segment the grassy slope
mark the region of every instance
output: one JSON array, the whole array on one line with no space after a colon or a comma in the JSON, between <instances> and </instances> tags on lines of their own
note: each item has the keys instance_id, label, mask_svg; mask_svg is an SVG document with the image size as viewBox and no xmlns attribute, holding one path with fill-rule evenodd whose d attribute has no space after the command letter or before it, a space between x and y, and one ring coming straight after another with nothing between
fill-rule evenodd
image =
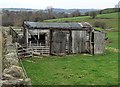
<instances>
[{"instance_id":1,"label":"grassy slope","mask_svg":"<svg viewBox=\"0 0 120 87\"><path fill-rule=\"evenodd\" d=\"M55 84L68 85L85 85L96 84L96 85L100 84L102 85L117 84L118 74L118 53L112 50L106 50L105 54L92 56L88 55L72 55L61 57L53 56L45 58L38 58L23 60L23 63L27 71L28 75L32 80L32 82L34 85L38 85L42 84L47 85L45 84L51 85ZM107 47L118 48L118 32L111 32L106 31L109 39L108 40L112 43L107 43ZM105 22L111 25L108 26L115 26L112 28L116 29L117 23L113 23L117 20L112 18L114 16L108 16L112 19L94 19L97 20L107 21ZM95 20L92 20L87 17L82 17L84 18L78 17L81 18L83 20L87 20L89 23L89 20L92 24L94 21ZM104 17L110 14L104 14L106 15L97 16L100 17ZM76 17L76 19L71 18L70 20L75 21L73 20L78 20ZM112 15L115 14L114 12ZM51 21L53 21L52 19Z\"/></svg>"},{"instance_id":2,"label":"grassy slope","mask_svg":"<svg viewBox=\"0 0 120 87\"><path fill-rule=\"evenodd\" d=\"M107 18L112 19L115 18L113 19L120 18L118 15L118 12L115 13L103 14L97 16L97 18ZM119 11L119 13L120 13L120 12Z\"/></svg>"},{"instance_id":3,"label":"grassy slope","mask_svg":"<svg viewBox=\"0 0 120 87\"><path fill-rule=\"evenodd\" d=\"M91 17L89 16L73 17L74 18L63 18L48 20L45 21L48 22L88 22L92 24L93 25L95 21L101 21L106 23L107 27L112 27L116 29L118 29L118 18L120 18L120 16L118 16L118 13L111 13L107 14L97 15L97 18L95 19L91 19ZM120 13L120 12L119 11L119 13Z\"/></svg>"},{"instance_id":4,"label":"grassy slope","mask_svg":"<svg viewBox=\"0 0 120 87\"><path fill-rule=\"evenodd\" d=\"M107 34L108 40L112 43L107 43L107 46L110 47L118 49L118 32L107 32Z\"/></svg>"}]
</instances>

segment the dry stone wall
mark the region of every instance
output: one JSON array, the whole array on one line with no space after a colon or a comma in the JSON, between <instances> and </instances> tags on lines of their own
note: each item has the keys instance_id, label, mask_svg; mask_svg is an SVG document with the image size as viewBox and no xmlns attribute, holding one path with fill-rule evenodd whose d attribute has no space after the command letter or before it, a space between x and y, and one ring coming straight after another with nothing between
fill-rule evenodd
<instances>
[{"instance_id":1,"label":"dry stone wall","mask_svg":"<svg viewBox=\"0 0 120 87\"><path fill-rule=\"evenodd\" d=\"M24 87L31 86L31 80L25 76L24 72L22 67L19 66L19 60L17 55L16 50L14 46L14 44L12 44L12 39L10 35L9 35L5 32L3 32L4 39L3 50L3 64L2 79L2 87L7 87L5 86L14 87L22 87L20 86Z\"/></svg>"}]
</instances>

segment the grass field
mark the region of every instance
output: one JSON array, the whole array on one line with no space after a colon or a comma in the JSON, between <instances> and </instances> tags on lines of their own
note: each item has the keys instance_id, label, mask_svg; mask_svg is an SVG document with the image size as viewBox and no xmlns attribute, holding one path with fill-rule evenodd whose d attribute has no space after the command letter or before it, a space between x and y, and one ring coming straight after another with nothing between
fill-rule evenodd
<instances>
[{"instance_id":1,"label":"grass field","mask_svg":"<svg viewBox=\"0 0 120 87\"><path fill-rule=\"evenodd\" d=\"M70 85L116 85L118 81L118 60L117 53L109 51L106 51L106 53L102 55L89 56L81 55L71 55L63 57L57 57L53 56L40 59L38 58L23 60L23 63L27 72L28 75L32 80L33 85Z\"/></svg>"},{"instance_id":2,"label":"grass field","mask_svg":"<svg viewBox=\"0 0 120 87\"><path fill-rule=\"evenodd\" d=\"M61 18L49 20L44 21L47 22L88 22L93 25L95 21L98 21L105 22L108 28L111 27L116 29L117 31L118 27L118 18L120 18L120 16L119 17L118 14L120 15L120 12L118 13L119 12L115 13L111 13L107 14L97 15L97 18L95 19L91 19L91 17L89 16L82 16L78 17L66 18Z\"/></svg>"},{"instance_id":3,"label":"grass field","mask_svg":"<svg viewBox=\"0 0 120 87\"><path fill-rule=\"evenodd\" d=\"M97 18L103 18L108 19L106 18L110 19L113 19L120 18L120 16L117 15L120 13L119 11L119 13L117 12L118 13L113 13L105 14L97 15Z\"/></svg>"},{"instance_id":4,"label":"grass field","mask_svg":"<svg viewBox=\"0 0 120 87\"><path fill-rule=\"evenodd\" d=\"M97 20L98 21L103 21L107 23L108 27L114 27L112 28L114 29L112 30L104 31L108 33L107 34L108 40L106 44L106 48L107 48L104 54L91 56L92 55L82 55L78 54L74 55L70 55L61 57L57 56L41 57L29 59L24 59L23 61L23 65L24 65L28 75L32 80L32 84L35 85L117 85L118 83L118 33L117 31L113 31L118 29L118 22L114 15L118 13L114 13L110 14L98 15L98 19L90 19L88 16L82 17L68 18L48 20L47 21L51 22L55 22L55 21L59 22L68 20L73 22L74 21L76 22L84 20L85 21L92 23ZM111 15L110 18L105 18L109 16L106 15ZM111 49L108 49L109 48Z\"/></svg>"}]
</instances>

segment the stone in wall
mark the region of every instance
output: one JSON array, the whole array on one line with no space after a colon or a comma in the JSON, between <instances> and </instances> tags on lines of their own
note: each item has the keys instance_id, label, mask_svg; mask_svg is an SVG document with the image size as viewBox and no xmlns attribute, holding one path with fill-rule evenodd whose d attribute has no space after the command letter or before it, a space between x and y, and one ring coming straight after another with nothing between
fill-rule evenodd
<instances>
[{"instance_id":1,"label":"stone in wall","mask_svg":"<svg viewBox=\"0 0 120 87\"><path fill-rule=\"evenodd\" d=\"M12 66L12 65L16 65L17 67L18 63L18 60L17 59L9 58L4 58L3 62L4 64L4 68L8 68Z\"/></svg>"},{"instance_id":2,"label":"stone in wall","mask_svg":"<svg viewBox=\"0 0 120 87\"><path fill-rule=\"evenodd\" d=\"M10 53L9 53L4 56L7 58L13 58L17 59L17 57L16 53L12 53L14 52Z\"/></svg>"},{"instance_id":3,"label":"stone in wall","mask_svg":"<svg viewBox=\"0 0 120 87\"><path fill-rule=\"evenodd\" d=\"M3 74L4 76L4 74L8 74L16 78L24 78L24 74L22 68L18 66L12 65L14 66L12 66L9 68L4 69Z\"/></svg>"}]
</instances>

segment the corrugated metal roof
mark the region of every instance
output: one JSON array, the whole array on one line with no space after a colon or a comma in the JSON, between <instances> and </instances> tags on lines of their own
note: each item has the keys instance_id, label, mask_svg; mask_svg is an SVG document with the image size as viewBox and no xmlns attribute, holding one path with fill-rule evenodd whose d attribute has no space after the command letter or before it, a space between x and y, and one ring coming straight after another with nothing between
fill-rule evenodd
<instances>
[{"instance_id":1,"label":"corrugated metal roof","mask_svg":"<svg viewBox=\"0 0 120 87\"><path fill-rule=\"evenodd\" d=\"M80 23L52 23L38 22L24 22L25 25L28 26L29 29L35 28L33 29L37 28L35 29L44 29L42 28L46 29L44 28L48 29L51 28L58 29L56 28L61 29L83 29L83 27L85 28L85 26L83 26L82 27Z\"/></svg>"}]
</instances>

